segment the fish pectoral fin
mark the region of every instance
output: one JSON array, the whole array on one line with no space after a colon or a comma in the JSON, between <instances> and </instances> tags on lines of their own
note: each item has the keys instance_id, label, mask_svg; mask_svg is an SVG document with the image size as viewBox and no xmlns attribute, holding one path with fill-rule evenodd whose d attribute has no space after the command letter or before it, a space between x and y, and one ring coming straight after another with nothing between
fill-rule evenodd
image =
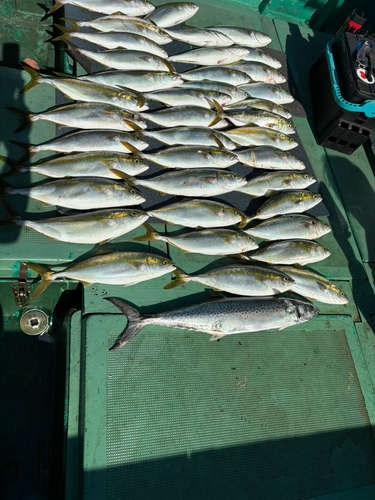
<instances>
[{"instance_id":1,"label":"fish pectoral fin","mask_svg":"<svg viewBox=\"0 0 375 500\"><path fill-rule=\"evenodd\" d=\"M126 264L134 269L137 269L143 265L143 262L129 262Z\"/></svg>"},{"instance_id":2,"label":"fish pectoral fin","mask_svg":"<svg viewBox=\"0 0 375 500\"><path fill-rule=\"evenodd\" d=\"M272 288L273 295L274 293L275 295L281 293L280 290L276 289L277 288Z\"/></svg>"},{"instance_id":3,"label":"fish pectoral fin","mask_svg":"<svg viewBox=\"0 0 375 500\"><path fill-rule=\"evenodd\" d=\"M206 159L211 158L212 158L212 157L211 153L206 152L198 150L198 154L202 156L202 157Z\"/></svg>"},{"instance_id":4,"label":"fish pectoral fin","mask_svg":"<svg viewBox=\"0 0 375 500\"><path fill-rule=\"evenodd\" d=\"M292 182L291 180L285 180L281 182L283 183L282 184L285 186L290 186Z\"/></svg>"},{"instance_id":5,"label":"fish pectoral fin","mask_svg":"<svg viewBox=\"0 0 375 500\"><path fill-rule=\"evenodd\" d=\"M217 144L219 148L224 148L224 146L222 142L214 135L213 134L212 138L216 144Z\"/></svg>"},{"instance_id":6,"label":"fish pectoral fin","mask_svg":"<svg viewBox=\"0 0 375 500\"><path fill-rule=\"evenodd\" d=\"M210 177L203 177L199 180L202 182L212 184L215 182L216 178L212 176L208 176Z\"/></svg>"}]
</instances>

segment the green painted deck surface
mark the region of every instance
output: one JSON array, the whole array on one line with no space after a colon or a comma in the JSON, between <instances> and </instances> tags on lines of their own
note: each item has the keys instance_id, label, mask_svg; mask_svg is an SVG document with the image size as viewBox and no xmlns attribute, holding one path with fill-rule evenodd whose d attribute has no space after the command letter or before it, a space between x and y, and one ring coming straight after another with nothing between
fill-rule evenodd
<instances>
[{"instance_id":1,"label":"green painted deck surface","mask_svg":"<svg viewBox=\"0 0 375 500\"><path fill-rule=\"evenodd\" d=\"M207 334L153 327L146 328L127 346L113 353L106 350L126 325L126 319L103 297L123 297L144 312L160 311L208 299L211 292L195 282L170 290L161 290L171 279L170 275L127 288L94 284L82 290L82 309L71 317L67 350L68 362L64 433L66 438L66 499L119 499L126 495L133 500L174 498L189 499L245 499L373 500L375 493L375 447L371 426L375 426L375 341L372 324L375 308L373 229L375 216L373 206L374 174L362 148L349 158L316 145L312 130L308 72L330 37L244 10L243 5L212 1L202 3L196 25L236 24L264 31L272 37L272 49L286 51L288 78L294 81L304 112L294 118L298 133L315 173L330 216L325 219L333 231L320 240L331 252L331 257L309 267L335 281L349 295L349 304L340 307L317 303L321 314L311 322L285 331L237 335L211 343ZM62 267L89 254L91 249L85 246L60 243L27 229L1 228L0 276L8 281L0 300L11 304L10 278L18 276L19 260L29 260ZM110 244L113 249L148 251L170 256L185 272L192 273L234 261L184 253L162 242L134 243L130 238L145 233L142 227ZM0 81L11 83L0 97L2 105L38 111L55 104L55 92L49 85L43 85L20 97L18 92L29 79L23 72L0 68ZM23 150L6 142L11 138L24 142L39 143L55 136L55 126L39 122L16 137L12 132L21 122L17 117L5 111L0 130L0 154L19 159ZM36 218L54 214L54 210L25 198L13 197L12 204L21 214ZM42 176L10 178L11 184L25 186ZM178 227L154 224L160 233L178 231ZM52 290L65 289L66 283L55 283ZM43 300L35 299L33 307L43 307Z\"/></svg>"}]
</instances>

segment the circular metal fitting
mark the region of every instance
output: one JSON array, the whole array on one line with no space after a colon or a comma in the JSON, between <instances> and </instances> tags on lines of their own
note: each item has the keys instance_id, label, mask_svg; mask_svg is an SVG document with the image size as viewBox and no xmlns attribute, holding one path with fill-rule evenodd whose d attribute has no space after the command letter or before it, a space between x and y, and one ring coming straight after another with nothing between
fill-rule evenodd
<instances>
[{"instance_id":1,"label":"circular metal fitting","mask_svg":"<svg viewBox=\"0 0 375 500\"><path fill-rule=\"evenodd\" d=\"M41 310L33 309L28 311L24 313L20 320L20 327L23 332L29 335L39 335L44 333L48 329L49 325L49 319L47 315Z\"/></svg>"}]
</instances>

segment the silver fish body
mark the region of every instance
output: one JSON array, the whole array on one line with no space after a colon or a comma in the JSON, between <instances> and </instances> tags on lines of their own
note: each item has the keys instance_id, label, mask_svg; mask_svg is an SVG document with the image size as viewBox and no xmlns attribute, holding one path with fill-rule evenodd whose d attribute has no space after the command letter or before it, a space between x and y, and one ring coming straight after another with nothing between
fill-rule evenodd
<instances>
[{"instance_id":1,"label":"silver fish body","mask_svg":"<svg viewBox=\"0 0 375 500\"><path fill-rule=\"evenodd\" d=\"M109 209L99 210L82 215L76 215L43 219L34 221L18 219L13 220L16 225L28 227L44 235L59 241L81 244L98 244L121 236L135 229L145 222L148 218L148 214L140 210L130 209L123 209L119 210Z\"/></svg>"},{"instance_id":2,"label":"silver fish body","mask_svg":"<svg viewBox=\"0 0 375 500\"><path fill-rule=\"evenodd\" d=\"M252 260L266 262L270 264L296 264L303 265L320 261L330 256L330 252L324 247L315 241L303 240L287 240L285 241L279 241L270 244L266 247L257 250L250 256Z\"/></svg>"},{"instance_id":3,"label":"silver fish body","mask_svg":"<svg viewBox=\"0 0 375 500\"><path fill-rule=\"evenodd\" d=\"M159 90L163 90L181 85L183 81L177 73L172 73L164 71L116 71L108 71L81 76L79 79L96 82L115 87L125 87L140 92L151 92Z\"/></svg>"},{"instance_id":4,"label":"silver fish body","mask_svg":"<svg viewBox=\"0 0 375 500\"><path fill-rule=\"evenodd\" d=\"M100 129L126 131L133 131L132 127L128 123L134 123L142 129L146 128L146 123L138 116L130 113L118 107L99 103L82 103L82 102L63 106L44 112L29 115L29 121L34 122L41 120L49 121L63 126L84 129Z\"/></svg>"},{"instance_id":5,"label":"silver fish body","mask_svg":"<svg viewBox=\"0 0 375 500\"><path fill-rule=\"evenodd\" d=\"M164 193L180 196L195 197L193 196L207 197L216 196L237 190L246 183L246 179L236 173L211 169L184 169L162 174L150 179L133 179L133 185L138 186L142 186Z\"/></svg>"},{"instance_id":6,"label":"silver fish body","mask_svg":"<svg viewBox=\"0 0 375 500\"><path fill-rule=\"evenodd\" d=\"M79 178L56 180L42 185L23 188L6 187L4 190L5 194L12 195L18 194L23 195L49 205L55 205L79 210L107 208L125 206L137 205L143 203L145 200L141 194L133 188L128 187L124 183L98 178L93 178L87 177L83 179Z\"/></svg>"},{"instance_id":7,"label":"silver fish body","mask_svg":"<svg viewBox=\"0 0 375 500\"><path fill-rule=\"evenodd\" d=\"M149 165L136 155L121 154L108 152L94 152L92 153L81 153L63 156L28 166L21 166L17 167L17 171L21 173L36 173L53 178L78 177L100 177L114 179L118 180L118 176L112 173L110 169L115 169L128 175L135 176L149 169Z\"/></svg>"},{"instance_id":8,"label":"silver fish body","mask_svg":"<svg viewBox=\"0 0 375 500\"><path fill-rule=\"evenodd\" d=\"M128 149L121 142L129 143L137 149L142 150L148 147L148 143L135 137L134 134L128 133L104 130L90 131L84 131L74 132L65 136L61 136L46 143L35 146L31 146L28 150L32 153L37 153L41 151L52 151L64 153L79 152L101 151L130 153Z\"/></svg>"},{"instance_id":9,"label":"silver fish body","mask_svg":"<svg viewBox=\"0 0 375 500\"><path fill-rule=\"evenodd\" d=\"M260 82L250 83L241 85L240 88L246 92L252 98L256 98L268 100L276 104L287 104L293 102L294 100L293 96L287 91L278 85L274 85L266 83Z\"/></svg>"},{"instance_id":10,"label":"silver fish body","mask_svg":"<svg viewBox=\"0 0 375 500\"><path fill-rule=\"evenodd\" d=\"M302 173L286 171L278 171L263 174L253 178L237 190L239 191L248 194L253 197L268 196L272 196L279 191L284 191L292 189L304 189L316 182L316 180L313 175L306 173Z\"/></svg>"},{"instance_id":11,"label":"silver fish body","mask_svg":"<svg viewBox=\"0 0 375 500\"><path fill-rule=\"evenodd\" d=\"M184 88L178 87L180 88L165 90L161 90L154 92L145 94L145 98L161 102L169 106L200 106L209 109L214 108L213 99L222 107L231 102L231 98L228 94L212 90L207 91L199 89Z\"/></svg>"},{"instance_id":12,"label":"silver fish body","mask_svg":"<svg viewBox=\"0 0 375 500\"><path fill-rule=\"evenodd\" d=\"M236 152L240 162L251 167L255 168L271 170L305 170L305 165L299 158L292 154L272 147L255 147L249 149Z\"/></svg>"},{"instance_id":13,"label":"silver fish body","mask_svg":"<svg viewBox=\"0 0 375 500\"><path fill-rule=\"evenodd\" d=\"M146 0L57 0L54 6L50 9L48 13L52 13L53 12L62 6L67 4L77 6L91 11L109 15L119 13L129 16L142 16L151 13L155 8L151 3Z\"/></svg>"},{"instance_id":14,"label":"silver fish body","mask_svg":"<svg viewBox=\"0 0 375 500\"><path fill-rule=\"evenodd\" d=\"M185 233L176 236L162 235L158 233L145 223L148 231L146 235L134 238L133 241L149 241L160 240L179 248L186 252L208 255L226 255L239 254L259 248L254 239L243 231L223 228L224 229L207 229Z\"/></svg>"},{"instance_id":15,"label":"silver fish body","mask_svg":"<svg viewBox=\"0 0 375 500\"><path fill-rule=\"evenodd\" d=\"M157 7L145 18L154 23L158 26L162 28L166 28L174 26L182 23L186 21L195 15L199 8L198 6L192 3L186 2L178 2L174 3L168 3Z\"/></svg>"},{"instance_id":16,"label":"silver fish body","mask_svg":"<svg viewBox=\"0 0 375 500\"><path fill-rule=\"evenodd\" d=\"M228 47L224 48L203 48L195 49L176 55L170 56L167 61L195 64L204 66L223 65L237 62L238 61L248 54L247 49L239 47Z\"/></svg>"},{"instance_id":17,"label":"silver fish body","mask_svg":"<svg viewBox=\"0 0 375 500\"><path fill-rule=\"evenodd\" d=\"M219 148L212 148L196 146L179 146L175 147L169 147L155 153L147 155L143 157L167 168L175 168L177 167L182 169L193 168L226 168L238 162L237 156L234 152Z\"/></svg>"},{"instance_id":18,"label":"silver fish body","mask_svg":"<svg viewBox=\"0 0 375 500\"><path fill-rule=\"evenodd\" d=\"M111 50L124 49L148 52L163 58L167 58L168 56L167 52L155 42L144 36L135 33L107 32L81 33L83 32L69 32L59 37L64 40L72 38L77 38Z\"/></svg>"},{"instance_id":19,"label":"silver fish body","mask_svg":"<svg viewBox=\"0 0 375 500\"><path fill-rule=\"evenodd\" d=\"M191 281L196 282L223 291L237 295L250 296L264 296L273 295L285 292L291 289L295 281L286 274L272 269L256 265L230 265L221 268L217 268L198 275L190 275L184 274L177 270L174 273L178 279L164 287L166 289L173 288Z\"/></svg>"},{"instance_id":20,"label":"silver fish body","mask_svg":"<svg viewBox=\"0 0 375 500\"><path fill-rule=\"evenodd\" d=\"M143 132L142 135L156 139L161 142L168 145L181 145L190 146L194 145L198 146L215 147L219 146L229 150L233 150L236 149L237 145L222 133L207 127L175 127L173 128L168 128L159 130L147 131Z\"/></svg>"},{"instance_id":21,"label":"silver fish body","mask_svg":"<svg viewBox=\"0 0 375 500\"><path fill-rule=\"evenodd\" d=\"M217 117L217 111L195 106L176 106L176 107L164 109L147 113L141 113L141 117L153 122L163 127L176 127L180 126L191 127L208 127ZM229 124L225 119L221 119L219 122L212 126L212 128L223 128Z\"/></svg>"},{"instance_id":22,"label":"silver fish body","mask_svg":"<svg viewBox=\"0 0 375 500\"><path fill-rule=\"evenodd\" d=\"M256 226L246 230L246 232L252 236L266 240L275 240L298 239L314 240L328 234L331 230L328 224L320 220L310 216L301 214L288 214L266 220Z\"/></svg>"},{"instance_id":23,"label":"silver fish body","mask_svg":"<svg viewBox=\"0 0 375 500\"><path fill-rule=\"evenodd\" d=\"M250 47L252 48L263 47L267 45L271 42L271 38L267 35L261 32L245 28L229 26L214 26L206 29L211 29L223 33L227 36L232 39L234 43L240 46Z\"/></svg>"},{"instance_id":24,"label":"silver fish body","mask_svg":"<svg viewBox=\"0 0 375 500\"><path fill-rule=\"evenodd\" d=\"M148 210L149 215L172 224L195 228L199 227L206 228L213 228L231 226L240 223L239 227L243 227L249 218L239 210L223 203L216 202L209 200L193 199L172 204L156 210Z\"/></svg>"},{"instance_id":25,"label":"silver fish body","mask_svg":"<svg viewBox=\"0 0 375 500\"><path fill-rule=\"evenodd\" d=\"M199 81L206 80L219 82L228 84L236 86L247 83L251 81L249 76L245 73L241 71L233 69L229 67L221 66L207 66L199 68L185 72L180 75L183 80L188 81Z\"/></svg>"},{"instance_id":26,"label":"silver fish body","mask_svg":"<svg viewBox=\"0 0 375 500\"><path fill-rule=\"evenodd\" d=\"M285 76L280 72L276 70L265 64L255 62L243 61L239 61L241 62L232 63L231 66L232 67L239 70L244 72L251 78L253 82L261 82L271 84L280 84L286 82Z\"/></svg>"},{"instance_id":27,"label":"silver fish body","mask_svg":"<svg viewBox=\"0 0 375 500\"><path fill-rule=\"evenodd\" d=\"M302 269L289 266L278 266L273 267L276 269L292 277L294 281L292 288L293 291L311 300L316 300L323 303L334 304L348 304L348 299L345 293L337 286L329 280L322 276L306 269Z\"/></svg>"},{"instance_id":28,"label":"silver fish body","mask_svg":"<svg viewBox=\"0 0 375 500\"><path fill-rule=\"evenodd\" d=\"M282 65L278 59L264 51L258 48L248 48L249 54L243 58L243 61L250 62L256 62L267 65L275 69L279 69Z\"/></svg>"},{"instance_id":29,"label":"silver fish body","mask_svg":"<svg viewBox=\"0 0 375 500\"><path fill-rule=\"evenodd\" d=\"M254 99L248 98L243 101L236 103L232 103L226 106L228 108L226 109L247 111L257 109L270 112L281 116L286 119L292 118L292 114L285 108L281 106L271 102L264 99Z\"/></svg>"},{"instance_id":30,"label":"silver fish body","mask_svg":"<svg viewBox=\"0 0 375 500\"><path fill-rule=\"evenodd\" d=\"M225 135L238 144L244 146L271 146L285 151L294 148L298 146L298 142L286 135L274 130L264 127L254 126L238 127L238 128L226 131Z\"/></svg>"},{"instance_id":31,"label":"silver fish body","mask_svg":"<svg viewBox=\"0 0 375 500\"><path fill-rule=\"evenodd\" d=\"M174 30L164 30L174 39L186 43L200 47L228 47L233 45L233 41L228 37L222 33L211 30L200 29L189 27L185 27L184 29Z\"/></svg>"},{"instance_id":32,"label":"silver fish body","mask_svg":"<svg viewBox=\"0 0 375 500\"><path fill-rule=\"evenodd\" d=\"M147 325L156 325L164 327L177 328L208 333L212 335L211 340L215 340L227 335L248 332L256 332L271 329L281 329L308 321L318 314L318 309L312 304L288 298L260 297L239 297L234 298L214 300L201 303L166 312L150 315L142 315L135 309L129 306L120 299L110 298L108 299L126 315L128 319L127 327L120 335L110 350L114 350L124 345Z\"/></svg>"},{"instance_id":33,"label":"silver fish body","mask_svg":"<svg viewBox=\"0 0 375 500\"><path fill-rule=\"evenodd\" d=\"M320 194L311 192L306 190L300 190L296 191L287 191L279 193L273 196L261 205L261 206L255 213L252 219L267 219L279 215L294 213L302 213L310 209L322 201L322 198Z\"/></svg>"},{"instance_id":34,"label":"silver fish body","mask_svg":"<svg viewBox=\"0 0 375 500\"><path fill-rule=\"evenodd\" d=\"M238 102L246 98L246 92L245 92L233 85L227 84L221 82L207 81L187 81L182 84L181 88L190 89L199 89L207 91L216 91L230 96L230 101L225 102L225 105Z\"/></svg>"},{"instance_id":35,"label":"silver fish body","mask_svg":"<svg viewBox=\"0 0 375 500\"><path fill-rule=\"evenodd\" d=\"M70 32L75 32L84 27L88 27L101 32L123 32L139 34L148 38L161 45L170 43L172 40L166 32L149 21L135 17L120 15L112 15L98 18L93 20L83 21L79 21L68 19L64 19L72 25Z\"/></svg>"},{"instance_id":36,"label":"silver fish body","mask_svg":"<svg viewBox=\"0 0 375 500\"><path fill-rule=\"evenodd\" d=\"M225 115L228 120L236 126L248 126L255 125L277 131L288 135L295 133L295 126L292 122L281 117L273 113L266 111L252 109L248 111L236 111L226 110Z\"/></svg>"}]
</instances>

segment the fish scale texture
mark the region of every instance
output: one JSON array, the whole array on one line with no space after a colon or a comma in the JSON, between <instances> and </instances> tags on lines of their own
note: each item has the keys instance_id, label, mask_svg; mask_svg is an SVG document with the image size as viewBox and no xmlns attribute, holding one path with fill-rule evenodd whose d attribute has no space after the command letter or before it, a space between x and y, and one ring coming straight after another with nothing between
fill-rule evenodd
<instances>
[{"instance_id":1,"label":"fish scale texture","mask_svg":"<svg viewBox=\"0 0 375 500\"><path fill-rule=\"evenodd\" d=\"M105 371L100 375L106 378L106 467L105 472L106 496L108 500L123 498L124 490L131 500L182 498L260 498L270 500L298 499L371 485L375 479L373 464L375 460L374 440L343 326L344 320L317 318L313 332L306 330L246 334L227 337L219 342L208 342L208 335L148 326L124 348L106 354ZM86 331L92 336L98 330L104 336L125 326L126 320L115 315L101 322L96 315L87 317ZM102 342L109 347L118 334L112 333Z\"/></svg>"}]
</instances>

